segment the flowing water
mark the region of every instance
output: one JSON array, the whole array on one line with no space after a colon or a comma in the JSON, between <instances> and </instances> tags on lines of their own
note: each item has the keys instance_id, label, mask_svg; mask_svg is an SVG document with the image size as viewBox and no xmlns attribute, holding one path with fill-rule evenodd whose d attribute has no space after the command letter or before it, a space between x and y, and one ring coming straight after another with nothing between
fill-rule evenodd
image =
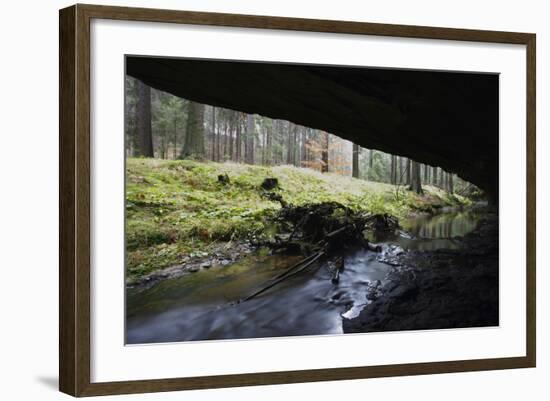
<instances>
[{"instance_id":1,"label":"flowing water","mask_svg":"<svg viewBox=\"0 0 550 401\"><path fill-rule=\"evenodd\" d=\"M305 271L286 280L262 294L246 302L236 303L297 262L302 257L298 256L253 254L230 266L220 266L160 282L147 289L127 289L126 343L131 344L218 339L233 339L306 335L335 334L342 333L342 316L351 317L357 314L366 303L366 286L379 280L383 283L390 266L379 261L380 254L359 249L345 256L344 269L337 284L331 282L332 275L325 262L313 265ZM404 230L383 239L385 249L394 245L407 249L430 250L441 248L454 248L458 246L456 239L475 229L479 215L469 212L447 212L435 216L419 217L400 222Z\"/></svg>"}]
</instances>

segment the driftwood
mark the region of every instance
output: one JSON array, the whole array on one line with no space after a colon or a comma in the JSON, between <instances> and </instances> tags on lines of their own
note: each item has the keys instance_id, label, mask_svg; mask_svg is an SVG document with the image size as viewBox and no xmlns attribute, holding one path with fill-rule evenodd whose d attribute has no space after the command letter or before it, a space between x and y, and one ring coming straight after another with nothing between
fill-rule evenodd
<instances>
[{"instance_id":1,"label":"driftwood","mask_svg":"<svg viewBox=\"0 0 550 401\"><path fill-rule=\"evenodd\" d=\"M336 202L326 202L317 204L309 204L298 206L291 205L283 208L278 212L277 219L282 227L288 227L287 233L275 235L275 240L266 244L275 252L301 253L307 255L321 248L325 248L328 254L339 253L343 250L359 246L375 252L380 252L382 248L369 242L364 235L364 231L389 232L397 230L399 226L397 218L386 214L374 214L356 212L349 208Z\"/></svg>"},{"instance_id":2,"label":"driftwood","mask_svg":"<svg viewBox=\"0 0 550 401\"><path fill-rule=\"evenodd\" d=\"M345 206L335 202L328 202L316 204L308 204L300 206L287 205L279 194L272 192L264 192L266 197L281 202L282 207L278 214L277 218L283 227L288 227L290 232L278 234L275 240L266 244L275 252L300 253L308 256L273 278L259 289L237 302L245 302L263 293L287 279L300 273L323 257L333 257L334 268L330 269L332 282L336 284L340 278L340 274L344 267L344 260L340 253L346 248L360 246L375 252L381 252L381 247L369 243L362 233L366 229L387 231L396 229L398 225L397 219L388 215L377 215L358 213Z\"/></svg>"},{"instance_id":3,"label":"driftwood","mask_svg":"<svg viewBox=\"0 0 550 401\"><path fill-rule=\"evenodd\" d=\"M346 232L344 231L353 227L351 225L347 225L331 232L325 235L326 241L330 241L331 239L336 237L344 232Z\"/></svg>"},{"instance_id":4,"label":"driftwood","mask_svg":"<svg viewBox=\"0 0 550 401\"><path fill-rule=\"evenodd\" d=\"M267 284L258 290L246 297L240 300L239 303L247 301L259 295L269 289L289 278L301 272L327 254L331 241L343 234L353 226L348 225L335 230L325 235L325 239L318 244L322 249L314 253L303 259L279 275L275 277ZM331 281L336 284L339 280L339 275L344 266L344 262L342 256L335 260L335 267Z\"/></svg>"},{"instance_id":5,"label":"driftwood","mask_svg":"<svg viewBox=\"0 0 550 401\"><path fill-rule=\"evenodd\" d=\"M319 252L303 260L296 265L289 269L284 273L280 275L275 279L265 286L246 297L240 300L239 303L247 301L257 296L278 284L290 277L291 277L301 272L322 257L326 253L323 251L319 251ZM294 271L290 271L297 266L301 266L300 268Z\"/></svg>"}]
</instances>

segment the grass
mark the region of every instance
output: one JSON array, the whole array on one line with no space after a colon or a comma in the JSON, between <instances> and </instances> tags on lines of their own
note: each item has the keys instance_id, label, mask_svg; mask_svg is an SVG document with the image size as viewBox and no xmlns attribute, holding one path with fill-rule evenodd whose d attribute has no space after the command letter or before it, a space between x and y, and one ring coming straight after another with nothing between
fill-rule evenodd
<instances>
[{"instance_id":1,"label":"grass","mask_svg":"<svg viewBox=\"0 0 550 401\"><path fill-rule=\"evenodd\" d=\"M425 186L425 196L419 196L401 188L397 198L395 185L372 182L290 166L265 167L231 163L202 162L187 160L175 161L152 159L127 159L126 176L126 210L127 276L129 281L161 268L182 262L187 257L206 255L215 243L242 239L252 235L263 235L271 227L270 218L280 208L279 204L263 197L260 185L265 177L277 177L280 187L278 191L288 203L297 204L335 201L357 210L391 214L401 218L415 212L431 212L441 207L467 203L466 199L456 195L450 195L434 187ZM228 174L231 184L221 185L217 177L221 174Z\"/></svg>"}]
</instances>

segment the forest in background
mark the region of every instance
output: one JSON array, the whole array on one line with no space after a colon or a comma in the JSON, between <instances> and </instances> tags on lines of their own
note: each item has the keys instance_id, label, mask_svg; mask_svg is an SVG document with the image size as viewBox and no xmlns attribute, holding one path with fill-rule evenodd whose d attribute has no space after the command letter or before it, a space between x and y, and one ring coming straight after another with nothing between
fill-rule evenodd
<instances>
[{"instance_id":1,"label":"forest in background","mask_svg":"<svg viewBox=\"0 0 550 401\"><path fill-rule=\"evenodd\" d=\"M125 85L125 129L127 157L147 157L165 159L182 159L205 160L216 162L232 162L268 166L290 165L372 181L404 186L417 193L422 193L422 186L427 184L435 186L451 194L456 193L464 195L479 191L475 186L436 166L429 166L404 157L389 154L373 149L366 149L330 133L285 121L202 104L177 97L150 87L127 75Z\"/></svg>"}]
</instances>

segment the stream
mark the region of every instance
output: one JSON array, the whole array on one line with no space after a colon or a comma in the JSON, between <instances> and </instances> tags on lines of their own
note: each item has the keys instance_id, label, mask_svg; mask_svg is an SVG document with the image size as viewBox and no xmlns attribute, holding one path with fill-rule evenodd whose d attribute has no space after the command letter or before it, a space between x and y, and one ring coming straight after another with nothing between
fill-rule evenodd
<instances>
[{"instance_id":1,"label":"stream","mask_svg":"<svg viewBox=\"0 0 550 401\"><path fill-rule=\"evenodd\" d=\"M331 274L325 263L317 264L248 301L236 304L234 302L248 295L302 258L301 256L278 255L265 255L261 250L229 266L215 266L196 273L162 281L148 288L128 288L126 294L126 344L135 344L220 339L234 339L343 333L342 317L355 317L368 302L365 296L367 287L379 280L383 284L387 274L392 267L380 261L381 254L365 250L358 250L345 256L344 269L337 284L331 282ZM383 248L382 257L385 252L399 250L419 250L456 249L459 245L456 238L467 234L476 228L480 215L472 211L448 211L434 216L421 216L401 221L402 231L376 240Z\"/></svg>"}]
</instances>

